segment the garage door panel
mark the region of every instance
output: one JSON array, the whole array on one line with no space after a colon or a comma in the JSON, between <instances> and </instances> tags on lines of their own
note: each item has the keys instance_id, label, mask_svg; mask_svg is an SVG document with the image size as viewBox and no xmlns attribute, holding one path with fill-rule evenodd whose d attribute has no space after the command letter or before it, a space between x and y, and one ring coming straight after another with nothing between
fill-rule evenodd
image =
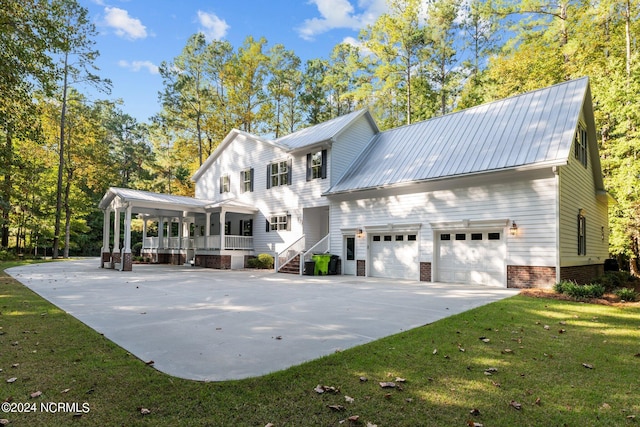
<instances>
[{"instance_id":1,"label":"garage door panel","mask_svg":"<svg viewBox=\"0 0 640 427\"><path fill-rule=\"evenodd\" d=\"M439 245L437 267L437 280L445 282L497 285L505 286L505 256L506 252L503 233L500 231L464 233L460 231L456 233L441 233L436 236Z\"/></svg>"},{"instance_id":2,"label":"garage door panel","mask_svg":"<svg viewBox=\"0 0 640 427\"><path fill-rule=\"evenodd\" d=\"M371 262L370 275L374 277L394 278L418 280L419 276L418 249L418 244L416 240L408 240L407 235L403 235L401 242L394 239L390 241L386 241L382 238L370 241L370 256Z\"/></svg>"}]
</instances>

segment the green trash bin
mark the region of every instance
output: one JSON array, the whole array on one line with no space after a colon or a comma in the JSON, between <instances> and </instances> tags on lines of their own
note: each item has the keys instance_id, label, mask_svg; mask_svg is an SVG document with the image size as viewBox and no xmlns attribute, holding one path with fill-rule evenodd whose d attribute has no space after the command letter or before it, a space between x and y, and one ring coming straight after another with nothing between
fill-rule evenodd
<instances>
[{"instance_id":1,"label":"green trash bin","mask_svg":"<svg viewBox=\"0 0 640 427\"><path fill-rule=\"evenodd\" d=\"M312 259L315 263L314 271L314 275L327 275L328 271L329 263L331 259L331 254L317 254L312 256Z\"/></svg>"}]
</instances>

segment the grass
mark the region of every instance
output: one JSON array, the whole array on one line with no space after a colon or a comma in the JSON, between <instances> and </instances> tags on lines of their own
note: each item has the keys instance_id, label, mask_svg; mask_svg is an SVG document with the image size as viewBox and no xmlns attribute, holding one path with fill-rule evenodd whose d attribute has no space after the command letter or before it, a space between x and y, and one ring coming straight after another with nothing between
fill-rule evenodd
<instances>
[{"instance_id":1,"label":"grass","mask_svg":"<svg viewBox=\"0 0 640 427\"><path fill-rule=\"evenodd\" d=\"M640 401L636 398L640 385L640 308L615 307L518 296L457 315L413 330L262 377L239 381L203 383L170 377L149 366L5 275L0 279L0 400L38 405L38 412L0 414L15 426L62 425L84 426L145 425L226 426L345 426L417 426L462 426L471 421L488 426L605 426L634 425L634 416L640 417ZM40 402L87 403L90 411L79 416L67 411L50 414L40 412ZM340 392L319 394L313 390L318 385L334 386ZM396 381L396 388L381 388L379 382ZM335 412L329 405L341 405L346 409ZM149 415L141 415L140 407L151 410ZM356 415L359 421L340 421ZM498 369L489 376L484 372L490 368ZM43 393L37 398L30 397L36 390ZM511 402L521 403L521 409L515 409ZM12 376L18 379L12 383L5 383Z\"/></svg>"}]
</instances>

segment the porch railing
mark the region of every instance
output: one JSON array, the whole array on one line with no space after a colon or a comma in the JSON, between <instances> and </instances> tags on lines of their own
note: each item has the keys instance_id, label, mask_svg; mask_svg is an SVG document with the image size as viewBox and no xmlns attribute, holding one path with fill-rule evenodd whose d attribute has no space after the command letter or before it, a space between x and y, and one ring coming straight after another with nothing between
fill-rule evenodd
<instances>
[{"instance_id":1,"label":"porch railing","mask_svg":"<svg viewBox=\"0 0 640 427\"><path fill-rule=\"evenodd\" d=\"M304 263L311 260L314 254L326 253L330 252L330 244L329 233L327 235L310 248L301 256L300 269L300 273L302 276L304 269Z\"/></svg>"},{"instance_id":2,"label":"porch railing","mask_svg":"<svg viewBox=\"0 0 640 427\"><path fill-rule=\"evenodd\" d=\"M305 249L305 235L303 235L295 241L285 249L277 254L276 260L277 264L275 267L275 271L278 271L282 266L286 264L290 261L301 252Z\"/></svg>"},{"instance_id":3,"label":"porch railing","mask_svg":"<svg viewBox=\"0 0 640 427\"><path fill-rule=\"evenodd\" d=\"M224 247L221 246L221 235L214 235L210 236L201 236L193 238L166 237L162 239L162 246L159 245L160 241L159 237L148 237L143 240L143 248L148 249L156 249L160 247L166 249L193 249L216 250L226 249L239 250L253 250L253 236L247 236L226 235L224 241Z\"/></svg>"}]
</instances>

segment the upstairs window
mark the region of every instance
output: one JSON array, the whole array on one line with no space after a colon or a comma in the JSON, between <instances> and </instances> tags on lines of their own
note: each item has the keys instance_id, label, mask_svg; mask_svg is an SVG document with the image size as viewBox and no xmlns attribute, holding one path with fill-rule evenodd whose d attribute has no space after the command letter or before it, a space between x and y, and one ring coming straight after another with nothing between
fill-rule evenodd
<instances>
[{"instance_id":1,"label":"upstairs window","mask_svg":"<svg viewBox=\"0 0 640 427\"><path fill-rule=\"evenodd\" d=\"M307 163L306 180L309 181L316 179L325 179L327 176L327 149L312 153L307 154Z\"/></svg>"},{"instance_id":2,"label":"upstairs window","mask_svg":"<svg viewBox=\"0 0 640 427\"><path fill-rule=\"evenodd\" d=\"M575 146L575 158L585 167L587 167L587 133L586 129L582 123L580 123L576 131L574 144Z\"/></svg>"},{"instance_id":3,"label":"upstairs window","mask_svg":"<svg viewBox=\"0 0 640 427\"><path fill-rule=\"evenodd\" d=\"M220 193L225 193L230 192L230 179L229 175L224 175L220 177Z\"/></svg>"},{"instance_id":4,"label":"upstairs window","mask_svg":"<svg viewBox=\"0 0 640 427\"><path fill-rule=\"evenodd\" d=\"M242 171L240 173L241 192L253 192L253 178L254 174L253 172L253 168L249 168Z\"/></svg>"},{"instance_id":5,"label":"upstairs window","mask_svg":"<svg viewBox=\"0 0 640 427\"><path fill-rule=\"evenodd\" d=\"M267 188L279 186L287 185L291 184L291 180L292 164L291 159L287 161L281 161L272 163L267 166Z\"/></svg>"},{"instance_id":6,"label":"upstairs window","mask_svg":"<svg viewBox=\"0 0 640 427\"><path fill-rule=\"evenodd\" d=\"M287 214L282 215L273 215L268 218L266 222L266 232L275 231L291 231L291 215Z\"/></svg>"}]
</instances>

